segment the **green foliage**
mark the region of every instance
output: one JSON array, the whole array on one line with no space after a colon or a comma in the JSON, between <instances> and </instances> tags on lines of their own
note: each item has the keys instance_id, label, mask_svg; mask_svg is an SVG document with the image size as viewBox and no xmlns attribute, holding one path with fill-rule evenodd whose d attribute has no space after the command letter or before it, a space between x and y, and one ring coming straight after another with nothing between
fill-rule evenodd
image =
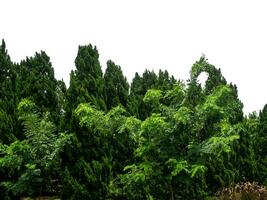
<instances>
[{"instance_id":1,"label":"green foliage","mask_svg":"<svg viewBox=\"0 0 267 200\"><path fill-rule=\"evenodd\" d=\"M21 138L21 134L19 133L18 126L16 111L16 105L18 102L18 100L16 78L15 66L12 62L8 54L4 40L2 40L2 44L0 46L0 83L1 81L0 88L0 142L7 144L9 144L18 138Z\"/></svg>"},{"instance_id":2,"label":"green foliage","mask_svg":"<svg viewBox=\"0 0 267 200\"><path fill-rule=\"evenodd\" d=\"M192 199L205 195L203 191L208 186L204 178L207 173L212 173L211 176L217 177L211 170L214 167L209 160L213 159L223 163L224 156L230 155L232 151L232 144L240 138L237 133L233 131L229 122L230 113L226 113L225 109L230 106L233 100L229 97L231 90L229 86L220 86L209 95L204 98L202 103L198 105L192 110L191 106L187 107L186 100L186 96L181 92L178 97L174 91L167 92L166 98L173 99L171 107L161 103L170 101L159 100L163 97L160 90L149 90L145 96L144 101L151 104L157 105L157 114L152 113L152 115L142 122L139 133L139 141L138 146L135 151L135 156L138 162L125 168L127 173L122 176L121 180L125 185L124 189L130 194L130 199L153 197L157 199L168 196L172 199L180 198L187 199ZM226 177L231 169L224 167L221 175ZM155 187L163 189L155 191ZM174 90L181 91L180 86L179 89L175 88ZM148 173L153 170L152 174ZM180 99L183 95L184 99ZM178 102L174 102L175 98Z\"/></svg>"},{"instance_id":3,"label":"green foliage","mask_svg":"<svg viewBox=\"0 0 267 200\"><path fill-rule=\"evenodd\" d=\"M62 150L64 145L68 143L70 135L61 134L57 136L55 133L56 127L52 122L48 121L46 116L42 117L34 111L35 104L27 99L25 99L17 106L20 114L20 119L25 129L26 139L22 141L16 141L9 145L5 145L1 147L0 168L2 170L8 172L1 181L1 186L5 188L6 194L16 195L14 196L25 195L35 196L40 195L43 193L55 193L53 188L55 185L50 181L53 180L59 183L59 175L53 170L60 170L60 159L59 155Z\"/></svg>"},{"instance_id":4,"label":"green foliage","mask_svg":"<svg viewBox=\"0 0 267 200\"><path fill-rule=\"evenodd\" d=\"M160 106L160 101L162 98L163 97L162 94L161 90L151 89L150 91L149 89L144 97L143 101L147 104L149 104L152 108L153 106L153 110L155 113L155 109L158 109L159 104Z\"/></svg>"},{"instance_id":5,"label":"green foliage","mask_svg":"<svg viewBox=\"0 0 267 200\"><path fill-rule=\"evenodd\" d=\"M73 155L78 151L79 151L78 157L75 158L74 165L68 165L65 173L74 181L64 180L63 196L74 199L106 199L110 195L109 190L111 190L110 185L113 181L113 177L122 172L124 167L133 159L133 149L135 146L134 134L130 135L130 130L134 130L136 125L138 127L138 120L132 117L128 119L125 115L126 111L121 107L119 106L112 109L106 114L102 111L97 110L95 107L85 103L79 105L75 111L75 116L78 121L78 127L75 133L77 140L73 145L69 159L74 159ZM80 189L85 192L80 193ZM80 180L77 183L76 180Z\"/></svg>"},{"instance_id":6,"label":"green foliage","mask_svg":"<svg viewBox=\"0 0 267 200\"><path fill-rule=\"evenodd\" d=\"M54 74L54 70L48 56L45 52L41 51L40 53L36 53L33 57L28 58L28 57L19 64L16 69L17 71L17 78L18 92L20 100L24 98L30 98L36 105L38 109L41 113L48 112L49 114L49 119L54 123L58 125L60 120L60 115L57 114L60 113L60 106L59 102L60 98L58 88L58 82L55 78Z\"/></svg>"},{"instance_id":7,"label":"green foliage","mask_svg":"<svg viewBox=\"0 0 267 200\"><path fill-rule=\"evenodd\" d=\"M203 72L205 72L209 75L207 80L206 81L204 91L207 95L208 94L212 93L215 88L220 85L226 85L226 81L224 77L222 75L220 69L215 68L213 65L209 64L207 59L205 57L201 57L192 67L190 73L190 77L191 81L194 80L196 80L199 75Z\"/></svg>"},{"instance_id":8,"label":"green foliage","mask_svg":"<svg viewBox=\"0 0 267 200\"><path fill-rule=\"evenodd\" d=\"M120 67L110 60L107 63L107 67L104 76L104 91L105 101L108 110L116 106L121 105L125 107L127 106L129 93L129 85L126 78L124 76Z\"/></svg>"},{"instance_id":9,"label":"green foliage","mask_svg":"<svg viewBox=\"0 0 267 200\"><path fill-rule=\"evenodd\" d=\"M75 62L76 70L71 72L70 77L70 85L67 92L67 105L66 109L67 111L68 117L71 117L73 110L81 103L89 102L93 105L100 109L106 109L106 106L104 100L103 94L104 80L102 76L102 72L101 67L99 61L99 55L97 49L90 44L86 46L79 46L78 53Z\"/></svg>"},{"instance_id":10,"label":"green foliage","mask_svg":"<svg viewBox=\"0 0 267 200\"><path fill-rule=\"evenodd\" d=\"M52 65L48 56L43 51L16 64L12 62L7 52L5 44L3 40L0 49L0 191L2 199L17 199L23 196L39 197L43 195L59 196L63 199L106 199L110 200L133 199L206 199L220 189L241 181L257 181L261 184L267 184L267 105L258 113L253 113L246 117L243 116L243 104L239 99L236 85L227 83L220 70L211 65L205 57L201 57L191 68L189 81L178 81L166 71L159 70L158 75L153 71L145 70L142 75L136 73L130 88L120 66L111 61L107 61L107 66L104 76L101 69L97 48L91 45L80 46L75 61L76 69L70 73L70 84L68 89L64 82L55 79ZM208 77L204 85L200 84L198 78L203 73L207 73Z\"/></svg>"},{"instance_id":11,"label":"green foliage","mask_svg":"<svg viewBox=\"0 0 267 200\"><path fill-rule=\"evenodd\" d=\"M130 89L130 93L128 109L130 112L132 114L143 120L147 117L149 116L153 109L150 105L145 103L143 99L148 90L153 89L157 89L160 91L171 90L176 83L176 81L173 76L169 77L169 75L167 71L159 71L159 75L157 76L154 71L145 70L141 77L138 73L136 73L134 79L133 77L132 83Z\"/></svg>"}]
</instances>

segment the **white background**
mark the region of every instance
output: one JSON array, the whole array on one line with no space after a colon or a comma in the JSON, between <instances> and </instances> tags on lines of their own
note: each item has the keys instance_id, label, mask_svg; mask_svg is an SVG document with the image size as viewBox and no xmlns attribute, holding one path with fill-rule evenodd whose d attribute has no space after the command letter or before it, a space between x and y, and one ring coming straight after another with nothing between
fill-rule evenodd
<instances>
[{"instance_id":1,"label":"white background","mask_svg":"<svg viewBox=\"0 0 267 200\"><path fill-rule=\"evenodd\" d=\"M71 0L0 0L0 37L5 39L8 51L13 61L18 62L27 56L33 56L36 51L44 50L50 57L58 79L63 79L68 83L70 70L74 68L74 60L76 56L78 45L85 45L91 43L98 47L103 72L106 66L106 60L111 59L121 66L130 83L135 72L142 73L145 68L156 70L166 69L177 78L185 79L189 78L189 70L193 63L204 53L211 63L220 68L228 81L237 84L240 98L244 104L245 113L261 109L267 101L267 76L266 72L267 66L267 2L258 0L164 0L160 1L154 0L97 0L93 1Z\"/></svg>"}]
</instances>

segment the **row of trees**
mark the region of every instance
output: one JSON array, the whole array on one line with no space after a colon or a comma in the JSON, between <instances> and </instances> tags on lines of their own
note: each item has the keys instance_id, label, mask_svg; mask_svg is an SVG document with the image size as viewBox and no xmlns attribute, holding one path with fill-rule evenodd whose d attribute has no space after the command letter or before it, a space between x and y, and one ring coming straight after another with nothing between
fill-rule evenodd
<instances>
[{"instance_id":1,"label":"row of trees","mask_svg":"<svg viewBox=\"0 0 267 200\"><path fill-rule=\"evenodd\" d=\"M201 57L191 68L189 81L177 80L166 71L153 72L146 69L142 75L136 73L130 86L121 69L113 61L108 61L105 73L102 72L97 49L91 45L80 46L75 61L76 69L70 73L70 84L68 89L63 81L56 80L49 57L44 52L36 53L34 57L27 58L19 63L13 63L8 54L4 41L0 47L0 192L2 199L16 199L22 196L31 196L35 197L44 195L59 196L64 199L203 199L213 194L220 188L241 181L256 181L267 185L267 162L266 158L267 134L267 105L258 113L253 113L246 117L242 113L243 104L238 98L237 86L227 82L219 70L209 63L205 57ZM199 83L198 78L201 73L207 73L208 77L204 86Z\"/></svg>"}]
</instances>

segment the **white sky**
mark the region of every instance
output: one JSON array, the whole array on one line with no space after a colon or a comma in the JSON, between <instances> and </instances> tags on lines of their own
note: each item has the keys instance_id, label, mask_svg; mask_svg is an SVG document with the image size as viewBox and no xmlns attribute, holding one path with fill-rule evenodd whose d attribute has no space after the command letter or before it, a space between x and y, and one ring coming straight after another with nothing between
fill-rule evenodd
<instances>
[{"instance_id":1,"label":"white sky","mask_svg":"<svg viewBox=\"0 0 267 200\"><path fill-rule=\"evenodd\" d=\"M130 82L136 71L142 73L145 68L156 70L166 69L177 78L185 79L189 78L189 70L193 63L204 53L211 63L220 68L227 79L238 85L239 95L244 104L245 113L261 109L267 101L267 76L266 72L267 66L267 2L258 0L164 0L160 1L154 0L94 0L41 0L0 0L0 39L4 38L12 60L18 62L27 56L33 56L36 51L44 50L50 57L58 79L62 78L68 83L70 70L74 68L74 60L76 56L78 45L84 45L91 43L98 47L103 72L106 66L106 60L111 59L122 67L124 73Z\"/></svg>"}]
</instances>

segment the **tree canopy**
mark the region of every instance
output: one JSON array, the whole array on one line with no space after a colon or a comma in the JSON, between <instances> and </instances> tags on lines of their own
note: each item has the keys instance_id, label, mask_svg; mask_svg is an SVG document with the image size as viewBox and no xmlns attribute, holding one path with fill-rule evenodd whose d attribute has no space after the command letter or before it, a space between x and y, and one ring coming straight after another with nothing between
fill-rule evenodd
<instances>
[{"instance_id":1,"label":"tree canopy","mask_svg":"<svg viewBox=\"0 0 267 200\"><path fill-rule=\"evenodd\" d=\"M105 200L166 199L207 199L213 197L219 189L230 186L239 182L254 181L267 186L267 103L261 111L252 113L247 116L243 114L243 105L239 98L236 85L227 81L221 70L209 63L207 58L201 57L192 65L188 81L176 79L165 70L156 72L145 69L143 74L136 73L130 85L123 73L123 68L109 59L104 74L101 67L97 48L92 45L79 46L74 69L70 74L70 84L67 88L64 81L55 79L52 64L48 55L42 51L17 63L12 62L3 39L0 49L0 191L1 199L17 199L24 197L56 196L62 199L82 200L87 199ZM208 77L204 85L201 85L198 79L201 73L207 73Z\"/></svg>"}]
</instances>

